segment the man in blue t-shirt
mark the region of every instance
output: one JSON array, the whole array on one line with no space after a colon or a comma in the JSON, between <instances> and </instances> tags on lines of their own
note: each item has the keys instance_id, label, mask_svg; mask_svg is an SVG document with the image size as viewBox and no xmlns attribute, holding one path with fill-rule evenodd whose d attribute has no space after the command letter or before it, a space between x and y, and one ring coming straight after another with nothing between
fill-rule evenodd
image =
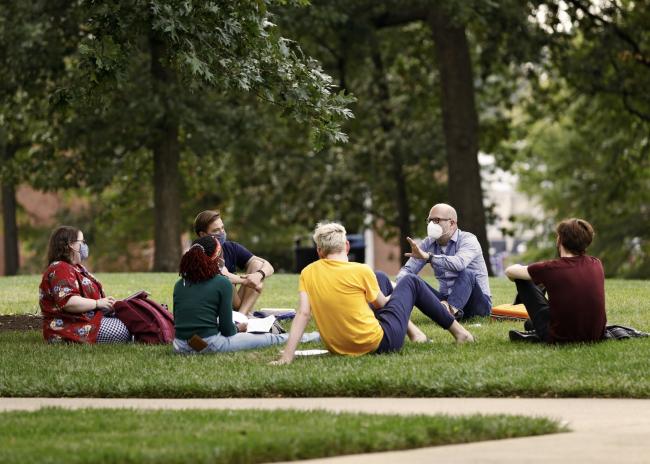
<instances>
[{"instance_id":1,"label":"man in blue t-shirt","mask_svg":"<svg viewBox=\"0 0 650 464\"><path fill-rule=\"evenodd\" d=\"M244 314L248 314L253 310L253 306L259 297L263 288L263 281L274 273L274 269L268 261L256 256L239 243L227 240L227 235L219 211L206 210L198 214L194 221L193 227L197 236L213 235L222 245L224 263L222 272L237 289L233 294L233 308ZM237 270L245 271L245 275L236 275Z\"/></svg>"}]
</instances>

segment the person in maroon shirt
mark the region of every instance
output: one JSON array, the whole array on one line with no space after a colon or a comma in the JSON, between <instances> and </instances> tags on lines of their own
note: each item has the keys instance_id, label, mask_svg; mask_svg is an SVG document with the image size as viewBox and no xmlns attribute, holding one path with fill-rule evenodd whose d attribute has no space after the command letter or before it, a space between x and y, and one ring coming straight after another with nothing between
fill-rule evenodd
<instances>
[{"instance_id":1,"label":"person in maroon shirt","mask_svg":"<svg viewBox=\"0 0 650 464\"><path fill-rule=\"evenodd\" d=\"M39 290L39 302L43 319L43 334L45 341L50 343L65 342L88 343L110 343L130 341L131 337L127 328L118 318L104 313L110 313L115 302L114 298L106 296L101 284L80 262L88 258L88 248L82 232L76 228L68 226L61 226L54 230L50 238L48 248L48 266L43 275Z\"/></svg>"},{"instance_id":2,"label":"person in maroon shirt","mask_svg":"<svg viewBox=\"0 0 650 464\"><path fill-rule=\"evenodd\" d=\"M591 342L603 339L607 320L605 307L604 272L601 261L594 257L586 255L586 250L593 240L594 230L586 220L572 218L562 221L556 227L557 238L556 243L559 255L558 259L536 263L528 266L512 265L505 270L506 276L515 282L520 300L525 306L536 333L542 341L550 343L577 342ZM538 286L542 285L548 293L548 300Z\"/></svg>"}]
</instances>

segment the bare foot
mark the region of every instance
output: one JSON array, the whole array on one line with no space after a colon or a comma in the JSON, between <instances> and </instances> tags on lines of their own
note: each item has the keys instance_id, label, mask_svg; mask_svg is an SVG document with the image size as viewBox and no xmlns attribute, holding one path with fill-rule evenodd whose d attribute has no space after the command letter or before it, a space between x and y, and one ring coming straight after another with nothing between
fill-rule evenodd
<instances>
[{"instance_id":1,"label":"bare foot","mask_svg":"<svg viewBox=\"0 0 650 464\"><path fill-rule=\"evenodd\" d=\"M426 335L413 323L409 321L407 329L407 333L410 340L415 343L425 343L428 339Z\"/></svg>"},{"instance_id":2,"label":"bare foot","mask_svg":"<svg viewBox=\"0 0 650 464\"><path fill-rule=\"evenodd\" d=\"M461 324L456 321L455 320L448 330L454 337L457 344L471 343L475 341L471 333L464 328Z\"/></svg>"},{"instance_id":3,"label":"bare foot","mask_svg":"<svg viewBox=\"0 0 650 464\"><path fill-rule=\"evenodd\" d=\"M471 333L467 331L464 333L454 337L457 344L473 343L475 340Z\"/></svg>"},{"instance_id":4,"label":"bare foot","mask_svg":"<svg viewBox=\"0 0 650 464\"><path fill-rule=\"evenodd\" d=\"M428 340L427 336L423 333L421 335L417 335L409 336L410 340L415 343L426 343Z\"/></svg>"}]
</instances>

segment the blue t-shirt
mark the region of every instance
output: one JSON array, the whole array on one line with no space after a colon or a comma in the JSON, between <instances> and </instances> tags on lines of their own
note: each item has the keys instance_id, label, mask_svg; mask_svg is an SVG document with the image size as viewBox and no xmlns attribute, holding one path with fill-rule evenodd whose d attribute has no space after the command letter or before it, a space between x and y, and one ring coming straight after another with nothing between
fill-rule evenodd
<instances>
[{"instance_id":1,"label":"blue t-shirt","mask_svg":"<svg viewBox=\"0 0 650 464\"><path fill-rule=\"evenodd\" d=\"M237 269L245 270L248 262L254 255L250 251L240 244L236 242L226 240L222 246L225 265L229 272L235 273Z\"/></svg>"}]
</instances>

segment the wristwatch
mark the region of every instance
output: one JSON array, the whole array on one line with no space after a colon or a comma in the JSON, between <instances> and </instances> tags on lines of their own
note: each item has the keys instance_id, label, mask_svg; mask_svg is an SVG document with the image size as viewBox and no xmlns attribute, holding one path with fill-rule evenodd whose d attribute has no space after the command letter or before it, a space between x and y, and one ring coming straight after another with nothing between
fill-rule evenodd
<instances>
[{"instance_id":1,"label":"wristwatch","mask_svg":"<svg viewBox=\"0 0 650 464\"><path fill-rule=\"evenodd\" d=\"M432 253L428 253L429 255L427 259L426 258L426 262L432 265L433 263L434 254Z\"/></svg>"},{"instance_id":2,"label":"wristwatch","mask_svg":"<svg viewBox=\"0 0 650 464\"><path fill-rule=\"evenodd\" d=\"M266 275L263 270L259 269L260 270L254 271L261 274L262 276L262 280L264 280L266 276Z\"/></svg>"}]
</instances>

